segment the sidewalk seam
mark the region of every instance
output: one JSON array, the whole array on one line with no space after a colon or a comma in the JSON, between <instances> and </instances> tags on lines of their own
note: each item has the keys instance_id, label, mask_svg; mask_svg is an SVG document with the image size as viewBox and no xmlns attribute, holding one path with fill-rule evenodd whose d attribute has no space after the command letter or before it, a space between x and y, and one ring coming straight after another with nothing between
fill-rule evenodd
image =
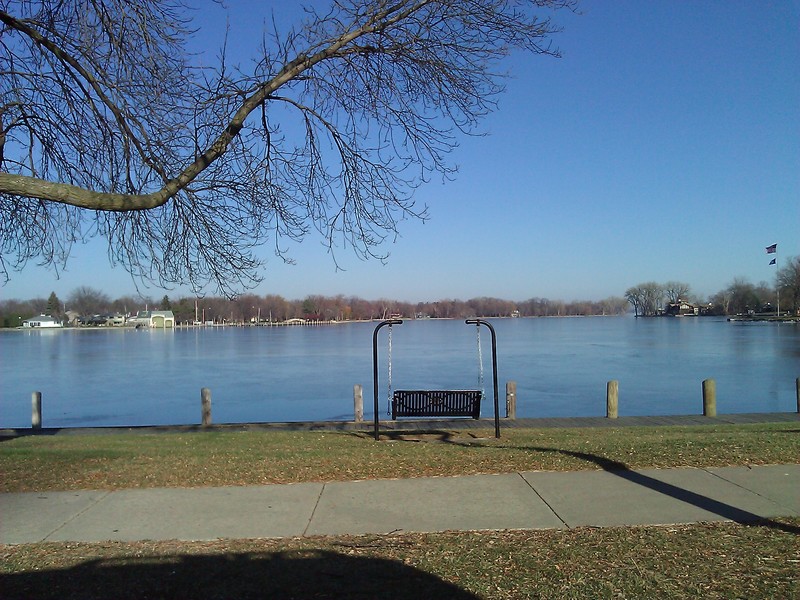
<instances>
[{"instance_id":1,"label":"sidewalk seam","mask_svg":"<svg viewBox=\"0 0 800 600\"><path fill-rule=\"evenodd\" d=\"M791 511L791 508L784 505L773 498L748 487L724 477L721 474L710 471L709 468L716 468L714 467L702 467L701 470L725 482L749 493L750 493L771 503L783 510ZM749 470L755 470L760 465L743 465Z\"/></svg>"},{"instance_id":2,"label":"sidewalk seam","mask_svg":"<svg viewBox=\"0 0 800 600\"><path fill-rule=\"evenodd\" d=\"M62 523L57 527L48 533L41 541L45 542L55 534L61 530L70 523L85 514L114 492L112 490L105 490L102 496L98 497L94 502Z\"/></svg>"},{"instance_id":3,"label":"sidewalk seam","mask_svg":"<svg viewBox=\"0 0 800 600\"><path fill-rule=\"evenodd\" d=\"M567 522L559 515L553 507L536 489L522 474L520 471L516 473L523 481L537 496L548 508L564 526L566 529L571 529Z\"/></svg>"},{"instance_id":4,"label":"sidewalk seam","mask_svg":"<svg viewBox=\"0 0 800 600\"><path fill-rule=\"evenodd\" d=\"M306 525L302 533L301 532L301 537L307 537L307 533L315 516L317 509L319 505L327 484L323 482L323 483L310 516Z\"/></svg>"}]
</instances>

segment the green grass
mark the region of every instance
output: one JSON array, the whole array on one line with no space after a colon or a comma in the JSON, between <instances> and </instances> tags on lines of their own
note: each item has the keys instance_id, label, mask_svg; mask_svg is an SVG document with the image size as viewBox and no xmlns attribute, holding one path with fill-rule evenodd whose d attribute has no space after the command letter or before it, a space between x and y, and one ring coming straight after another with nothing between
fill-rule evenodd
<instances>
[{"instance_id":1,"label":"green grass","mask_svg":"<svg viewBox=\"0 0 800 600\"><path fill-rule=\"evenodd\" d=\"M55 543L0 547L0 587L4 598L294 598L401 599L444 598L451 599L592 598L797 598L800 591L797 572L800 564L799 519L781 520L782 527L725 523L663 527L583 528L566 531L526 531L445 533L276 540L233 540L209 542Z\"/></svg>"},{"instance_id":2,"label":"green grass","mask_svg":"<svg viewBox=\"0 0 800 600\"><path fill-rule=\"evenodd\" d=\"M222 540L213 542L49 543L0 546L0 594L4 598L332 598L447 599L592 598L799 598L800 518L749 524L723 523L654 527L352 536L274 540ZM800 428L793 423L688 427L545 429L506 429L499 441L490 432L445 431L436 434L400 436L392 441L375 442L368 433L271 431L32 436L0 441L0 488L5 492L144 487L234 485L527 471L794 463L800 459Z\"/></svg>"},{"instance_id":3,"label":"green grass","mask_svg":"<svg viewBox=\"0 0 800 600\"><path fill-rule=\"evenodd\" d=\"M665 467L793 463L800 460L800 436L796 423L719 426L534 429L507 429L497 441L490 431L450 431L375 442L368 433L260 431L237 432L221 431L187 433L31 436L0 442L0 492L153 487L189 487L433 476L442 476L546 470Z\"/></svg>"}]
</instances>

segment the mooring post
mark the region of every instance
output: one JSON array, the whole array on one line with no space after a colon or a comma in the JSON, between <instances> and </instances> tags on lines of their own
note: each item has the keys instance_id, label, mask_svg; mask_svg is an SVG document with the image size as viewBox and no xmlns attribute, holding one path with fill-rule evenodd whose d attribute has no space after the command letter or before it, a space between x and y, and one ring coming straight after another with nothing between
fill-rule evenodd
<instances>
[{"instance_id":1,"label":"mooring post","mask_svg":"<svg viewBox=\"0 0 800 600\"><path fill-rule=\"evenodd\" d=\"M212 422L211 403L211 390L208 388L202 388L201 391L202 418L201 422L204 427L210 426Z\"/></svg>"},{"instance_id":2,"label":"mooring post","mask_svg":"<svg viewBox=\"0 0 800 600\"><path fill-rule=\"evenodd\" d=\"M707 379L702 382L703 404L703 415L709 417L717 417L716 398L716 394L715 379Z\"/></svg>"},{"instance_id":3,"label":"mooring post","mask_svg":"<svg viewBox=\"0 0 800 600\"><path fill-rule=\"evenodd\" d=\"M618 419L618 396L619 382L616 380L611 380L607 382L607 418L612 419Z\"/></svg>"},{"instance_id":4,"label":"mooring post","mask_svg":"<svg viewBox=\"0 0 800 600\"><path fill-rule=\"evenodd\" d=\"M514 381L508 381L506 384L506 419L516 419L516 403L517 395L516 397L517 383Z\"/></svg>"},{"instance_id":5,"label":"mooring post","mask_svg":"<svg viewBox=\"0 0 800 600\"><path fill-rule=\"evenodd\" d=\"M354 384L354 414L355 422L359 423L363 422L363 389L361 384Z\"/></svg>"},{"instance_id":6,"label":"mooring post","mask_svg":"<svg viewBox=\"0 0 800 600\"><path fill-rule=\"evenodd\" d=\"M32 394L32 429L41 429L42 423L42 407L41 402L42 394L38 391L34 391Z\"/></svg>"}]
</instances>

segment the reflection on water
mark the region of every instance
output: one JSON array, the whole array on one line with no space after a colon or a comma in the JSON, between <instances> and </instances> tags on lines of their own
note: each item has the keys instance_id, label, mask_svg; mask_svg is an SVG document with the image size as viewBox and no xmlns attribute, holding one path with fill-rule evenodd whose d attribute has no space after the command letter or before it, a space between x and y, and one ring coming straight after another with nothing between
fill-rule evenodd
<instances>
[{"instance_id":1,"label":"reflection on water","mask_svg":"<svg viewBox=\"0 0 800 600\"><path fill-rule=\"evenodd\" d=\"M200 388L211 387L214 423L352 419L352 390L355 383L364 385L365 408L372 408L372 334L376 323L351 323L324 327L203 328L171 331L155 330L7 331L0 333L0 427L30 426L30 393L37 390L43 393L43 424L47 427L195 423L200 421ZM716 379L719 413L791 411L795 409L795 380L800 374L800 325L783 323L731 323L713 318L637 319L630 317L496 319L501 406L505 381L516 380L518 385L518 417L604 415L606 381L619 380L620 415L701 413L701 380ZM379 334L381 412L385 411L390 351L393 388L420 389L484 387L491 396L491 344L487 330L483 328L479 345L475 327L459 321L408 321L392 328L391 350L386 327Z\"/></svg>"}]
</instances>

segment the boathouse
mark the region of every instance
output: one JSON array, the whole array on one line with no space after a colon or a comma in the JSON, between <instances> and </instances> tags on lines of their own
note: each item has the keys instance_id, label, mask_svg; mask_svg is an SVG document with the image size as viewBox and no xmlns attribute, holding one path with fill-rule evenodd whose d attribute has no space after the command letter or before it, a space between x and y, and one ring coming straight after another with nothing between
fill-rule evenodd
<instances>
[{"instance_id":1,"label":"boathouse","mask_svg":"<svg viewBox=\"0 0 800 600\"><path fill-rule=\"evenodd\" d=\"M128 320L128 324L138 327L165 328L175 328L175 318L172 311L167 311L153 310L151 311L139 311L136 316Z\"/></svg>"}]
</instances>

